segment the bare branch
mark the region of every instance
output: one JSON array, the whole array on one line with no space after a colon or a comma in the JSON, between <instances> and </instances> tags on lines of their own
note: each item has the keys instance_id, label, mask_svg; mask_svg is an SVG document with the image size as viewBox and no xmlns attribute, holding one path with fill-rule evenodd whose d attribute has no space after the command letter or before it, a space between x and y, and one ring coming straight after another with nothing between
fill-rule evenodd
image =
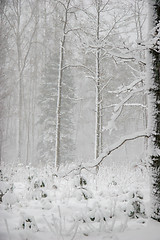
<instances>
[{"instance_id":1,"label":"bare branch","mask_svg":"<svg viewBox=\"0 0 160 240\"><path fill-rule=\"evenodd\" d=\"M26 25L25 23L21 31L20 35L21 37L27 27L31 21L34 14L34 12L37 6L35 5L33 9L31 9L31 13L29 18L27 22L26 21Z\"/></svg>"},{"instance_id":2,"label":"bare branch","mask_svg":"<svg viewBox=\"0 0 160 240\"><path fill-rule=\"evenodd\" d=\"M107 6L110 1L111 0L108 0L102 7L100 10L100 12L107 11L105 10L104 10L106 6Z\"/></svg>"},{"instance_id":3,"label":"bare branch","mask_svg":"<svg viewBox=\"0 0 160 240\"><path fill-rule=\"evenodd\" d=\"M80 28L76 28L74 29L70 29L65 32L65 34L69 34L67 33L72 32L77 31L82 29Z\"/></svg>"},{"instance_id":4,"label":"bare branch","mask_svg":"<svg viewBox=\"0 0 160 240\"><path fill-rule=\"evenodd\" d=\"M110 126L114 126L115 129L115 122L120 115L124 106L125 106L125 103L129 101L128 100L132 98L132 96L135 96L133 95L140 92L145 90L144 89L143 87L141 88L139 88L134 90L129 93L131 94L128 94L125 98L121 100L121 102L114 107L114 111L111 117L111 119L108 123L108 126L104 129L108 131L109 129L110 133L113 129L114 128Z\"/></svg>"},{"instance_id":5,"label":"bare branch","mask_svg":"<svg viewBox=\"0 0 160 240\"><path fill-rule=\"evenodd\" d=\"M139 78L137 79L130 84L131 85L119 87L119 89L114 91L109 91L110 93L121 94L119 93L124 93L130 91L130 92L134 90L132 89L137 85L143 82L143 79L141 78ZM134 77L136 77L135 75Z\"/></svg>"},{"instance_id":6,"label":"bare branch","mask_svg":"<svg viewBox=\"0 0 160 240\"><path fill-rule=\"evenodd\" d=\"M132 60L132 61L136 61L140 64L144 65L145 67L146 64L143 60L139 59L138 59L134 56L123 56L119 54L116 54L110 51L106 52L112 56L117 57L117 58L129 61Z\"/></svg>"},{"instance_id":7,"label":"bare branch","mask_svg":"<svg viewBox=\"0 0 160 240\"><path fill-rule=\"evenodd\" d=\"M77 171L78 171L80 174L82 170L85 170L91 172L89 169L96 168L100 166L104 159L108 157L111 153L118 149L122 146L127 142L135 140L141 138L147 138L151 137L147 134L147 131L143 131L141 132L137 132L127 136L122 137L121 139L109 147L108 146L105 150L104 148L103 154L102 152L99 157L96 159L95 164L92 165L88 164L83 165L85 166L80 165L80 166L71 170L66 174L63 176L61 177L65 177L72 173L72 172Z\"/></svg>"},{"instance_id":8,"label":"bare branch","mask_svg":"<svg viewBox=\"0 0 160 240\"><path fill-rule=\"evenodd\" d=\"M100 93L104 92L103 91L108 85L112 79L113 78L110 78L105 85L101 88Z\"/></svg>"},{"instance_id":9,"label":"bare branch","mask_svg":"<svg viewBox=\"0 0 160 240\"><path fill-rule=\"evenodd\" d=\"M26 65L27 59L30 52L31 47L32 45L32 41L34 37L36 30L37 23L36 22L34 29L34 31L33 31L31 36L30 39L27 52L26 52L23 63L23 66L22 66L20 74L22 75L25 67Z\"/></svg>"},{"instance_id":10,"label":"bare branch","mask_svg":"<svg viewBox=\"0 0 160 240\"><path fill-rule=\"evenodd\" d=\"M14 25L12 24L8 17L5 13L3 13L6 19L13 31L16 37L16 33Z\"/></svg>"},{"instance_id":11,"label":"bare branch","mask_svg":"<svg viewBox=\"0 0 160 240\"><path fill-rule=\"evenodd\" d=\"M62 70L64 70L68 68L81 68L85 69L90 72L94 75L95 75L95 72L94 72L89 68L84 65L67 65L63 67Z\"/></svg>"},{"instance_id":12,"label":"bare branch","mask_svg":"<svg viewBox=\"0 0 160 240\"><path fill-rule=\"evenodd\" d=\"M57 5L59 3L63 6L66 11L67 9L67 8L63 2L59 1L57 1Z\"/></svg>"},{"instance_id":13,"label":"bare branch","mask_svg":"<svg viewBox=\"0 0 160 240\"><path fill-rule=\"evenodd\" d=\"M120 140L104 150L102 154L100 154L100 156L96 159L96 163L94 165L90 166L85 166L85 168L94 168L99 166L107 156L108 156L113 152L122 146L123 146L123 144L129 141L132 141L139 138L149 138L149 134L148 136L147 132L143 131L141 132L135 133L121 138Z\"/></svg>"}]
</instances>

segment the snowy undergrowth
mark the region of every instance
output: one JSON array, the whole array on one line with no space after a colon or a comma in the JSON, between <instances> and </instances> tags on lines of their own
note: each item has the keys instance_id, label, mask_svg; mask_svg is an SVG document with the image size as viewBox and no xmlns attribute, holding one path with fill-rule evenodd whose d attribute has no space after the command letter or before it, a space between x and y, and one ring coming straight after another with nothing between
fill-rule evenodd
<instances>
[{"instance_id":1,"label":"snowy undergrowth","mask_svg":"<svg viewBox=\"0 0 160 240\"><path fill-rule=\"evenodd\" d=\"M149 187L147 170L136 167L132 167L125 165L118 166L112 165L105 167L100 167L99 172L96 174L94 170L86 170L80 171L77 167L72 165L68 166L63 166L57 174L52 166L48 165L42 168L35 168L30 166L26 167L20 166L12 169L5 167L3 169L3 178L0 183L1 195L0 213L2 217L0 221L0 233L3 237L2 239L19 239L43 239L47 233L47 240L52 239L82 239L82 237L93 237L97 234L101 234L109 237L136 226L139 227L146 224L149 214ZM66 175L74 167L76 170Z\"/></svg>"}]
</instances>

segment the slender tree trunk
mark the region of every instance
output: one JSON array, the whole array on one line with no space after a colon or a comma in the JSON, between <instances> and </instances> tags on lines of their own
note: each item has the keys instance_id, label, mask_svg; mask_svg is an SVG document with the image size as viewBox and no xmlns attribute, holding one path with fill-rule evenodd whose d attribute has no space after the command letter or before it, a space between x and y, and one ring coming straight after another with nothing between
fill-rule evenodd
<instances>
[{"instance_id":1,"label":"slender tree trunk","mask_svg":"<svg viewBox=\"0 0 160 240\"><path fill-rule=\"evenodd\" d=\"M22 160L22 152L21 154L22 148L22 101L23 97L22 88L23 87L22 84L23 79L22 76L20 68L19 58L20 60L19 52L18 54L18 64L19 80L19 109L18 124L18 160L21 164ZM19 48L18 42L17 44L18 48Z\"/></svg>"},{"instance_id":2,"label":"slender tree trunk","mask_svg":"<svg viewBox=\"0 0 160 240\"><path fill-rule=\"evenodd\" d=\"M95 121L95 159L99 157L100 149L101 139L101 135L100 131L101 127L101 99L100 95L101 90L100 73L100 51L99 47L97 47L96 54L96 102ZM96 36L97 44L99 44L99 40L100 24L100 4L98 0L97 5L97 31Z\"/></svg>"},{"instance_id":3,"label":"slender tree trunk","mask_svg":"<svg viewBox=\"0 0 160 240\"><path fill-rule=\"evenodd\" d=\"M135 0L134 7L134 19L136 27L137 40L141 42L145 41L144 40L143 37L143 33L142 29L143 27L144 19L141 18L142 10L141 2L139 0ZM142 86L144 86L143 97L142 99L144 107L143 112L143 125L146 130L147 128L148 120L147 103L147 96L145 87L145 83L142 83ZM148 149L148 140L147 136L144 140L144 158L147 159ZM145 71L145 66L143 64L139 63L139 67L140 73L144 73ZM139 52L139 58L141 59L145 58L144 54L144 50L140 51ZM148 165L147 160L144 162L147 166Z\"/></svg>"},{"instance_id":4,"label":"slender tree trunk","mask_svg":"<svg viewBox=\"0 0 160 240\"><path fill-rule=\"evenodd\" d=\"M97 47L96 54L96 77L95 75L96 83L96 99L95 106L96 104L95 117L95 159L97 159L98 158L101 151L102 137L102 121L101 104L101 88L100 71L100 49L101 48ZM96 35L97 45L99 44L100 36L100 4L99 0L97 2L97 30Z\"/></svg>"},{"instance_id":5,"label":"slender tree trunk","mask_svg":"<svg viewBox=\"0 0 160 240\"><path fill-rule=\"evenodd\" d=\"M153 45L150 49L150 62L151 66L147 66L150 68L149 85L150 92L149 97L149 124L151 137L150 140L150 155L151 165L152 185L152 189L151 193L152 197L152 218L160 222L160 59L159 40L158 34L160 33L159 29L160 15L160 0L149 0L150 20L152 32L152 38L155 40ZM154 31L153 29L154 26Z\"/></svg>"},{"instance_id":6,"label":"slender tree trunk","mask_svg":"<svg viewBox=\"0 0 160 240\"><path fill-rule=\"evenodd\" d=\"M2 143L3 139L2 138L2 132L0 128L0 167L1 169L2 161Z\"/></svg>"},{"instance_id":7,"label":"slender tree trunk","mask_svg":"<svg viewBox=\"0 0 160 240\"><path fill-rule=\"evenodd\" d=\"M31 141L30 150L31 154L30 154L32 162L35 161L36 161L36 150L35 152L36 146L36 136L35 138L36 133L36 129L35 125L36 121L36 114L37 110L36 105L37 93L37 89L38 71L38 48L37 44L38 40L39 20L39 2L40 1L36 0L35 20L36 24L35 22L36 27L34 37L35 44L34 45L34 71L32 81L32 85L31 90L32 94L31 99L32 97L31 112L31 127L30 125L31 131Z\"/></svg>"},{"instance_id":8,"label":"slender tree trunk","mask_svg":"<svg viewBox=\"0 0 160 240\"><path fill-rule=\"evenodd\" d=\"M35 23L35 25L30 37L26 51L25 49L26 44L25 46L24 40L25 36L24 37L22 26L23 26L22 15L22 1L20 0L19 1L15 1L12 6L14 10L15 18L16 19L15 24L12 28L13 31L16 39L17 57L17 62L18 84L18 103L19 107L18 112L18 132L17 136L18 140L18 162L22 163L24 161L28 161L27 159L29 155L28 150L30 149L26 146L28 146L31 144L27 143L28 136L28 127L29 129L28 123L29 123L27 113L27 109L25 105L25 97L24 82L25 78L24 73L31 48L32 43L36 30L37 23ZM25 28L29 25L30 21L27 21ZM31 9L31 13L31 18L33 13L34 9L35 8ZM25 135L26 132L26 137Z\"/></svg>"},{"instance_id":9,"label":"slender tree trunk","mask_svg":"<svg viewBox=\"0 0 160 240\"><path fill-rule=\"evenodd\" d=\"M18 124L18 162L22 163L22 141L23 143L22 136L22 116L23 118L22 113L23 106L22 108L23 94L23 74L21 70L22 64L21 44L20 31L20 18L21 13L20 12L21 8L20 3L21 5L21 0L18 4L18 1L17 3L14 7L17 12L17 25L15 30L16 32L16 38L17 56L17 60L18 76L19 84L18 88L19 106Z\"/></svg>"},{"instance_id":10,"label":"slender tree trunk","mask_svg":"<svg viewBox=\"0 0 160 240\"><path fill-rule=\"evenodd\" d=\"M56 116L56 133L55 138L56 136L55 143L55 168L58 169L60 164L60 142L61 124L61 109L62 91L62 82L63 76L64 58L64 52L66 37L66 30L68 19L68 11L70 3L70 0L68 0L65 8L65 12L63 30L62 34L63 34L60 44L59 62L58 80L57 87L57 99Z\"/></svg>"},{"instance_id":11,"label":"slender tree trunk","mask_svg":"<svg viewBox=\"0 0 160 240\"><path fill-rule=\"evenodd\" d=\"M3 12L6 4L6 0L0 0L0 86L2 89L3 85L4 65L6 54L4 48L5 50L4 35L4 19ZM1 169L2 159L2 154L3 138L3 127L4 127L2 122L3 114L3 106L2 99L0 99L1 100L0 109L0 167Z\"/></svg>"},{"instance_id":12,"label":"slender tree trunk","mask_svg":"<svg viewBox=\"0 0 160 240\"><path fill-rule=\"evenodd\" d=\"M64 57L64 51L65 35L61 43L60 50L59 67L58 84L57 99L56 116L56 133L55 150L55 168L58 169L60 162L60 140L61 122L61 107L62 89L62 72Z\"/></svg>"}]
</instances>

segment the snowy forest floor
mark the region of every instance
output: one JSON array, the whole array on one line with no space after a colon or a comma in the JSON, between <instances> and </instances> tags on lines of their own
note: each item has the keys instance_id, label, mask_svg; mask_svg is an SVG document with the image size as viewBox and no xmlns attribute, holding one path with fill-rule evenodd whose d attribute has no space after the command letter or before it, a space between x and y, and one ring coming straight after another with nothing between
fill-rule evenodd
<instances>
[{"instance_id":1,"label":"snowy forest floor","mask_svg":"<svg viewBox=\"0 0 160 240\"><path fill-rule=\"evenodd\" d=\"M13 168L3 167L3 177L0 183L1 196L0 213L0 240L75 240L81 240L85 239L92 240L151 240L160 240L160 224L154 221L149 218L150 195L149 190L149 177L146 169L135 166L122 165L117 167L113 164L106 167L101 167L97 175L93 172L84 170L80 172L76 167L72 165L63 167L59 170L58 175L50 165L40 168L26 167L20 166ZM71 173L67 175L74 167L77 169Z\"/></svg>"}]
</instances>

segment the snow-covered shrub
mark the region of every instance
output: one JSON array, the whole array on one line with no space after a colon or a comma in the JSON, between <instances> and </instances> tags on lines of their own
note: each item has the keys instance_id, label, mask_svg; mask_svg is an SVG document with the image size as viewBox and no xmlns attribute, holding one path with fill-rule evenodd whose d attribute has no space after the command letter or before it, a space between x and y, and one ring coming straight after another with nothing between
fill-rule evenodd
<instances>
[{"instance_id":1,"label":"snow-covered shrub","mask_svg":"<svg viewBox=\"0 0 160 240\"><path fill-rule=\"evenodd\" d=\"M30 230L34 231L38 231L38 229L34 216L27 215L25 214L21 214L20 225L20 229Z\"/></svg>"},{"instance_id":2,"label":"snow-covered shrub","mask_svg":"<svg viewBox=\"0 0 160 240\"><path fill-rule=\"evenodd\" d=\"M141 216L145 216L145 207L143 201L143 193L139 190L135 190L137 191L130 192L129 196L128 209L128 213L129 217L136 218L134 217L139 218Z\"/></svg>"},{"instance_id":3,"label":"snow-covered shrub","mask_svg":"<svg viewBox=\"0 0 160 240\"><path fill-rule=\"evenodd\" d=\"M77 200L80 201L84 199L87 200L90 198L92 198L92 194L88 189L84 188L78 188L78 186L74 194Z\"/></svg>"},{"instance_id":4,"label":"snow-covered shrub","mask_svg":"<svg viewBox=\"0 0 160 240\"><path fill-rule=\"evenodd\" d=\"M8 207L6 208L10 207L18 201L17 197L13 191L14 187L14 185L9 183L10 182L6 182L2 181L0 183L0 202L4 202L2 203Z\"/></svg>"},{"instance_id":5,"label":"snow-covered shrub","mask_svg":"<svg viewBox=\"0 0 160 240\"><path fill-rule=\"evenodd\" d=\"M9 189L3 196L2 199L3 204L4 204L8 207L6 208L11 207L13 207L11 206L18 202L17 196L16 196L12 190L13 189Z\"/></svg>"},{"instance_id":6,"label":"snow-covered shrub","mask_svg":"<svg viewBox=\"0 0 160 240\"><path fill-rule=\"evenodd\" d=\"M28 189L29 189L29 194L31 199L33 199L38 200L42 198L46 198L47 197L46 188L44 180L43 180L40 178L32 178Z\"/></svg>"},{"instance_id":7,"label":"snow-covered shrub","mask_svg":"<svg viewBox=\"0 0 160 240\"><path fill-rule=\"evenodd\" d=\"M14 187L10 185L9 182L1 181L0 182L0 190L3 194L3 195L11 188L12 188Z\"/></svg>"},{"instance_id":8,"label":"snow-covered shrub","mask_svg":"<svg viewBox=\"0 0 160 240\"><path fill-rule=\"evenodd\" d=\"M77 199L78 201L79 199L79 201L83 199L88 200L90 198L92 198L92 194L93 195L91 191L89 190L87 185L87 181L84 177L80 175L80 176L78 175L77 177L76 175L75 184L75 189L76 187L75 195Z\"/></svg>"},{"instance_id":9,"label":"snow-covered shrub","mask_svg":"<svg viewBox=\"0 0 160 240\"><path fill-rule=\"evenodd\" d=\"M0 181L3 181L3 176L1 168L0 171Z\"/></svg>"},{"instance_id":10,"label":"snow-covered shrub","mask_svg":"<svg viewBox=\"0 0 160 240\"><path fill-rule=\"evenodd\" d=\"M36 189L37 188L41 188L45 187L44 181L41 179L35 179L33 185L34 183L34 188Z\"/></svg>"},{"instance_id":11,"label":"snow-covered shrub","mask_svg":"<svg viewBox=\"0 0 160 240\"><path fill-rule=\"evenodd\" d=\"M31 215L33 214L32 210L33 208L37 218L37 225L41 228L41 225L39 213L46 216L46 223L51 230L61 239L62 238L61 234L65 237L67 233L71 240L72 236L78 232L78 234L90 235L94 231L101 231L103 228L105 232L110 232L115 230L122 231L127 227L127 223L138 216L141 221L144 216L143 213L146 213L148 197L148 186L145 178L143 179L139 170L139 172L129 168L120 166L118 169L114 166L101 167L97 175L93 170L89 171L83 170L80 173L79 168L75 167L76 171L61 167L62 170L56 173L49 167L39 168L35 169L30 167L27 169L24 167L19 168L15 174L9 175L9 181L3 185L4 190L7 183L10 190L10 186L9 182L15 182L15 189L12 190L18 198L19 204L12 204L13 208L23 208L25 212ZM31 216L22 217L20 226L24 229L34 229L35 222ZM9 193L9 189L5 194ZM14 173L14 168L12 172Z\"/></svg>"},{"instance_id":12,"label":"snow-covered shrub","mask_svg":"<svg viewBox=\"0 0 160 240\"><path fill-rule=\"evenodd\" d=\"M87 182L85 178L81 176L80 177L80 186L83 187L88 184L87 183Z\"/></svg>"},{"instance_id":13,"label":"snow-covered shrub","mask_svg":"<svg viewBox=\"0 0 160 240\"><path fill-rule=\"evenodd\" d=\"M2 202L2 198L4 194L3 193L0 189L0 204Z\"/></svg>"}]
</instances>

